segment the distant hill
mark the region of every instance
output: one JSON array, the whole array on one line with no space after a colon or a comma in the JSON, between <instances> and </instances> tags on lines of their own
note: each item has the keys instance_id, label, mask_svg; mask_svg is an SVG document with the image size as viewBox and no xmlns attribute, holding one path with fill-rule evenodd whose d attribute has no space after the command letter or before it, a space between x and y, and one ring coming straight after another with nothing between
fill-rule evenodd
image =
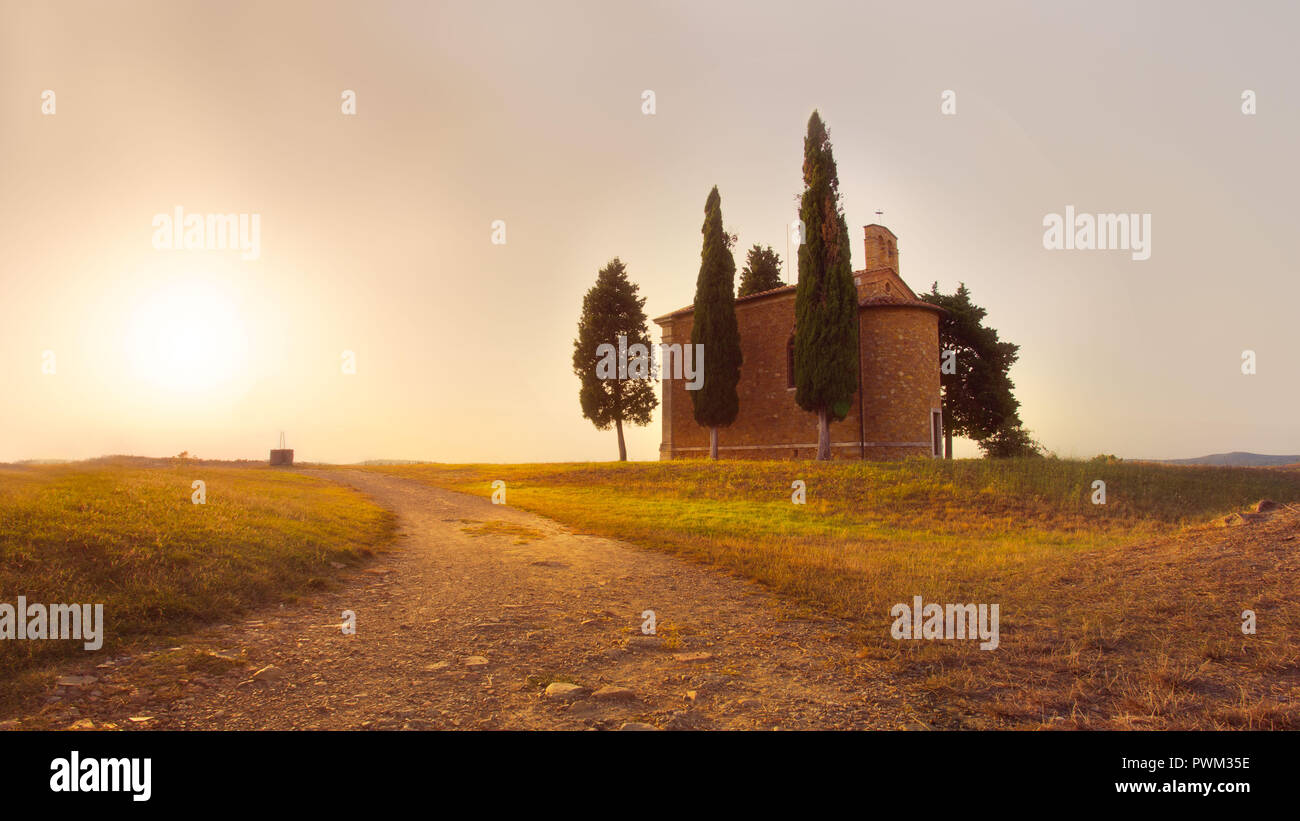
<instances>
[{"instance_id":1,"label":"distant hill","mask_svg":"<svg viewBox=\"0 0 1300 821\"><path fill-rule=\"evenodd\" d=\"M1199 457L1182 459L1148 460L1168 464L1185 465L1246 466L1274 466L1300 463L1300 455L1269 455L1246 452L1228 452L1230 453L1213 454Z\"/></svg>"}]
</instances>

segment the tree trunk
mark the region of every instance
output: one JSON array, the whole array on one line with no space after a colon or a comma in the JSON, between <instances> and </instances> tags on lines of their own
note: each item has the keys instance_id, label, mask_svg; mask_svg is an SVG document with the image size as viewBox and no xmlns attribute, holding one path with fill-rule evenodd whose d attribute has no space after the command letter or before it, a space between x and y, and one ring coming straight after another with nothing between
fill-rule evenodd
<instances>
[{"instance_id":1,"label":"tree trunk","mask_svg":"<svg viewBox=\"0 0 1300 821\"><path fill-rule=\"evenodd\" d=\"M712 460L716 461L718 458L718 428L715 426L710 428L710 455Z\"/></svg>"},{"instance_id":2,"label":"tree trunk","mask_svg":"<svg viewBox=\"0 0 1300 821\"><path fill-rule=\"evenodd\" d=\"M616 424L618 440L619 456L619 461L627 461L627 453L621 419L616 421Z\"/></svg>"},{"instance_id":3,"label":"tree trunk","mask_svg":"<svg viewBox=\"0 0 1300 821\"><path fill-rule=\"evenodd\" d=\"M945 450L945 459L951 460L953 457L953 447L952 443L953 437L951 431L945 428L944 432Z\"/></svg>"},{"instance_id":4,"label":"tree trunk","mask_svg":"<svg viewBox=\"0 0 1300 821\"><path fill-rule=\"evenodd\" d=\"M822 408L818 414L818 447L817 460L822 461L829 461L831 458L831 453L829 427L829 408Z\"/></svg>"}]
</instances>

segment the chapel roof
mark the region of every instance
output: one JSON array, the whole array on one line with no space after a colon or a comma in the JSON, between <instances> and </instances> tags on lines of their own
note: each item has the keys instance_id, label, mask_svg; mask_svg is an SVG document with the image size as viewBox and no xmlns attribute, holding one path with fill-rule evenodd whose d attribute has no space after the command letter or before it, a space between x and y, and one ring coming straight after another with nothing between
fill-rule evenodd
<instances>
[{"instance_id":1,"label":"chapel roof","mask_svg":"<svg viewBox=\"0 0 1300 821\"><path fill-rule=\"evenodd\" d=\"M941 314L946 312L943 308L918 299L888 294L880 294L861 299L858 303L860 308L891 307L914 307L936 311ZM795 291L798 286L792 284L736 298L735 303L739 304ZM661 324L665 321L693 313L693 305L688 305L677 310L653 319L656 324ZM872 273L871 272L859 271L854 274Z\"/></svg>"},{"instance_id":2,"label":"chapel roof","mask_svg":"<svg viewBox=\"0 0 1300 821\"><path fill-rule=\"evenodd\" d=\"M788 292L793 292L798 286L791 284L735 298L735 304L744 303ZM657 324L662 324L661 321L693 313L693 304L651 320Z\"/></svg>"}]
</instances>

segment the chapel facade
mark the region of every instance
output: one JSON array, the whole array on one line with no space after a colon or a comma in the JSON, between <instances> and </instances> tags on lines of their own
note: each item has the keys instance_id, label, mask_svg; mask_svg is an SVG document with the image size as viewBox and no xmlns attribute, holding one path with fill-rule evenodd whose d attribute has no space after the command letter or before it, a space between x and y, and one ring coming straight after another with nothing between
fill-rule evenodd
<instances>
[{"instance_id":1,"label":"chapel facade","mask_svg":"<svg viewBox=\"0 0 1300 821\"><path fill-rule=\"evenodd\" d=\"M943 448L938 320L943 310L920 300L899 274L897 237L884 225L865 226L865 266L854 274L859 303L858 387L846 418L830 425L832 458L886 460L910 457L941 457ZM796 285L788 285L739 298L734 302L744 358L738 385L739 413L732 425L719 429L719 458L786 459L816 458L818 417L795 404L793 345ZM662 381L660 460L709 457L709 431L695 422L691 397L682 378ZM652 320L662 328L662 343L690 345L694 308L690 306Z\"/></svg>"}]
</instances>

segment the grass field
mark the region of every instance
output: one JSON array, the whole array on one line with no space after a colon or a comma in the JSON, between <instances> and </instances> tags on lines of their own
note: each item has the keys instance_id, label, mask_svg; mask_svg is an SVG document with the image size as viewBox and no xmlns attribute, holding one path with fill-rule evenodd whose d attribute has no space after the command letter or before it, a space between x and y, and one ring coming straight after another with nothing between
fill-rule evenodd
<instances>
[{"instance_id":1,"label":"grass field","mask_svg":"<svg viewBox=\"0 0 1300 821\"><path fill-rule=\"evenodd\" d=\"M896 674L908 684L921 723L937 727L1226 728L1300 728L1300 614L1292 603L1300 581L1292 534L1268 523L1226 529L1206 524L1265 497L1284 503L1300 501L1300 474L1281 470L1173 467L1150 464L1037 459L1018 461L915 461L888 463L705 462L516 465L398 465L367 468L487 496L495 479L507 482L507 503L554 518L585 532L621 539L721 566L791 596L813 612L852 620L859 656ZM897 641L890 636L890 608L915 596L939 603L999 603L1002 646L989 653L961 641ZM1246 637L1239 627L1244 608L1259 612L1259 633ZM807 503L791 503L793 481L806 482ZM1106 504L1091 503L1094 480L1106 482Z\"/></svg>"},{"instance_id":2,"label":"grass field","mask_svg":"<svg viewBox=\"0 0 1300 821\"><path fill-rule=\"evenodd\" d=\"M390 541L395 526L389 514L352 491L315 478L259 467L222 467L207 465L140 467L133 459L54 466L28 467L0 466L0 601L14 606L20 594L30 603L103 603L106 652L138 638L170 635L205 622L231 619L253 606L291 600L301 591L328 586L338 571L330 563L355 564ZM81 642L68 640L0 641L0 682L14 683L17 675L44 662L84 652ZM192 504L192 480L206 482L206 504Z\"/></svg>"}]
</instances>

